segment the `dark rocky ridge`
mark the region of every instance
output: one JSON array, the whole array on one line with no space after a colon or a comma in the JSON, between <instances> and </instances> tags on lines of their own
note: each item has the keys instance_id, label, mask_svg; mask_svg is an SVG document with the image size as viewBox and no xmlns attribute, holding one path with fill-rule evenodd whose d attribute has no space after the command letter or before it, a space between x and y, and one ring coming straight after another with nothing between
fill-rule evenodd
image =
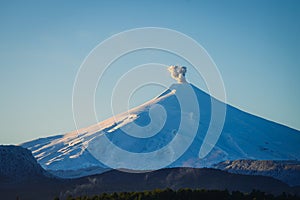
<instances>
[{"instance_id":1,"label":"dark rocky ridge","mask_svg":"<svg viewBox=\"0 0 300 200\"><path fill-rule=\"evenodd\" d=\"M9 146L0 145L0 177L1 183L15 183L38 179L48 177L52 177L52 175L43 169L37 162L29 150L19 146L7 145Z\"/></svg>"},{"instance_id":2,"label":"dark rocky ridge","mask_svg":"<svg viewBox=\"0 0 300 200\"><path fill-rule=\"evenodd\" d=\"M218 169L224 170L231 173L243 174L252 175L258 175L269 176L275 178L284 182L292 186L300 186L300 161L287 161L262 160L236 160L232 161L225 161L215 165L214 167Z\"/></svg>"},{"instance_id":3,"label":"dark rocky ridge","mask_svg":"<svg viewBox=\"0 0 300 200\"><path fill-rule=\"evenodd\" d=\"M32 200L37 199L53 199L57 197L64 199L69 195L77 196L82 195L88 195L90 196L104 192L135 191L142 191L146 190L170 188L175 190L181 188L204 189L210 190L211 189L235 191L249 192L255 189L274 194L279 194L283 192L296 194L300 195L299 187L291 187L280 181L270 177L234 174L215 169L204 168L200 169L192 168L168 168L150 172L138 173L131 173L113 170L101 174L72 179L59 179L53 176L43 169L35 160L30 151L18 146L0 146L0 173L1 177L0 182L0 197L7 200L19 198L23 200L28 199Z\"/></svg>"}]
</instances>

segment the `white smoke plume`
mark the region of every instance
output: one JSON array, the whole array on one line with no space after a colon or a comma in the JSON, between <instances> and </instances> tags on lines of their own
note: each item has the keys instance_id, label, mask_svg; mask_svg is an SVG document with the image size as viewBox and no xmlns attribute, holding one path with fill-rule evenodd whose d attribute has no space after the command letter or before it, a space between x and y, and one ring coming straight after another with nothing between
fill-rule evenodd
<instances>
[{"instance_id":1,"label":"white smoke plume","mask_svg":"<svg viewBox=\"0 0 300 200\"><path fill-rule=\"evenodd\" d=\"M168 67L169 72L170 71L172 78L175 78L173 79L177 80L178 83L186 83L185 75L187 71L187 68L183 66L172 66Z\"/></svg>"}]
</instances>

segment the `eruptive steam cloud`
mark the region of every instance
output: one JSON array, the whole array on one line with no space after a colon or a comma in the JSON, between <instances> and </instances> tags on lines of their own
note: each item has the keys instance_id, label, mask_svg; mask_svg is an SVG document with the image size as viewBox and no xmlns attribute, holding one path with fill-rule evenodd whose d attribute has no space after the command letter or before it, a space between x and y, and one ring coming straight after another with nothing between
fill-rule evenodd
<instances>
[{"instance_id":1,"label":"eruptive steam cloud","mask_svg":"<svg viewBox=\"0 0 300 200\"><path fill-rule=\"evenodd\" d=\"M168 67L169 72L170 71L172 78L175 78L173 79L177 80L178 83L186 83L185 75L187 71L187 68L183 66L172 66Z\"/></svg>"}]
</instances>

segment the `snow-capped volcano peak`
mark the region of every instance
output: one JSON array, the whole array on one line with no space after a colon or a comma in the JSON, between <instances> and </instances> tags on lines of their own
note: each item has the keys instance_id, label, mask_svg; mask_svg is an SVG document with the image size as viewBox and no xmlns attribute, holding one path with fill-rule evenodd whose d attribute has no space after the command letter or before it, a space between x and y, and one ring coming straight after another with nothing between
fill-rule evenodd
<instances>
[{"instance_id":1,"label":"snow-capped volcano peak","mask_svg":"<svg viewBox=\"0 0 300 200\"><path fill-rule=\"evenodd\" d=\"M62 135L34 140L21 145L30 149L41 165L46 169L54 171L68 171L84 169L85 174L75 173L70 176L78 176L95 173L94 168L108 168L113 167L118 168L147 169L153 169L166 165L165 167L185 166L194 167L208 167L225 160L245 159L292 160L300 160L300 149L296 147L300 142L300 135L299 131L281 125L249 114L218 101L191 84L187 83L175 84L153 99L137 107L91 126ZM211 105L216 102L227 107L226 120L220 138L210 153L200 160L199 156L200 148L204 140L211 121ZM133 162L141 155L145 157L138 163ZM123 160L124 155L131 155Z\"/></svg>"},{"instance_id":2,"label":"snow-capped volcano peak","mask_svg":"<svg viewBox=\"0 0 300 200\"><path fill-rule=\"evenodd\" d=\"M40 163L44 168L52 170L73 170L79 168L93 167L96 166L107 167L102 164L92 155L88 149L89 145L96 139L98 140L102 137L116 137L115 142L130 147L133 142L128 142L122 137L125 137L124 131L132 129L131 136L128 136L128 140L134 136L141 138L147 138L153 133L157 133L163 126L165 122L166 113L165 109L171 111L177 112L178 106L176 95L186 95L185 93L187 89L193 87L187 83L183 83L181 84L174 84L160 95L145 103L126 112L117 115L91 126L70 132L60 136L40 139L22 144L23 147L29 148ZM147 149L146 145L139 144L137 147ZM177 123L179 123L178 119L173 119ZM150 120L151 122L151 126L149 126ZM165 139L170 138L170 135Z\"/></svg>"}]
</instances>

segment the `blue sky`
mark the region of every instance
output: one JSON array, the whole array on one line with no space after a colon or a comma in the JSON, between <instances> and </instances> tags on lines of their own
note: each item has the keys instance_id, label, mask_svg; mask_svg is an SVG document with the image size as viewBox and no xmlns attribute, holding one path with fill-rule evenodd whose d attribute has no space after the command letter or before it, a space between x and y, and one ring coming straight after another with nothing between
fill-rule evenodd
<instances>
[{"instance_id":1,"label":"blue sky","mask_svg":"<svg viewBox=\"0 0 300 200\"><path fill-rule=\"evenodd\" d=\"M116 1L0 1L0 76L1 80L0 91L1 98L0 111L0 144L17 144L35 138L64 133L75 129L72 114L72 89L77 71L84 59L95 46L112 35L132 28L149 27L162 27L177 30L193 38L206 49L217 65L223 78L229 103L245 111L300 130L300 78L300 2L295 0L279 1L269 1L265 0L253 1L199 1L195 0L179 1ZM146 95L145 90L135 94L136 103L156 95L154 90ZM100 113L100 120L109 117L108 112Z\"/></svg>"}]
</instances>

